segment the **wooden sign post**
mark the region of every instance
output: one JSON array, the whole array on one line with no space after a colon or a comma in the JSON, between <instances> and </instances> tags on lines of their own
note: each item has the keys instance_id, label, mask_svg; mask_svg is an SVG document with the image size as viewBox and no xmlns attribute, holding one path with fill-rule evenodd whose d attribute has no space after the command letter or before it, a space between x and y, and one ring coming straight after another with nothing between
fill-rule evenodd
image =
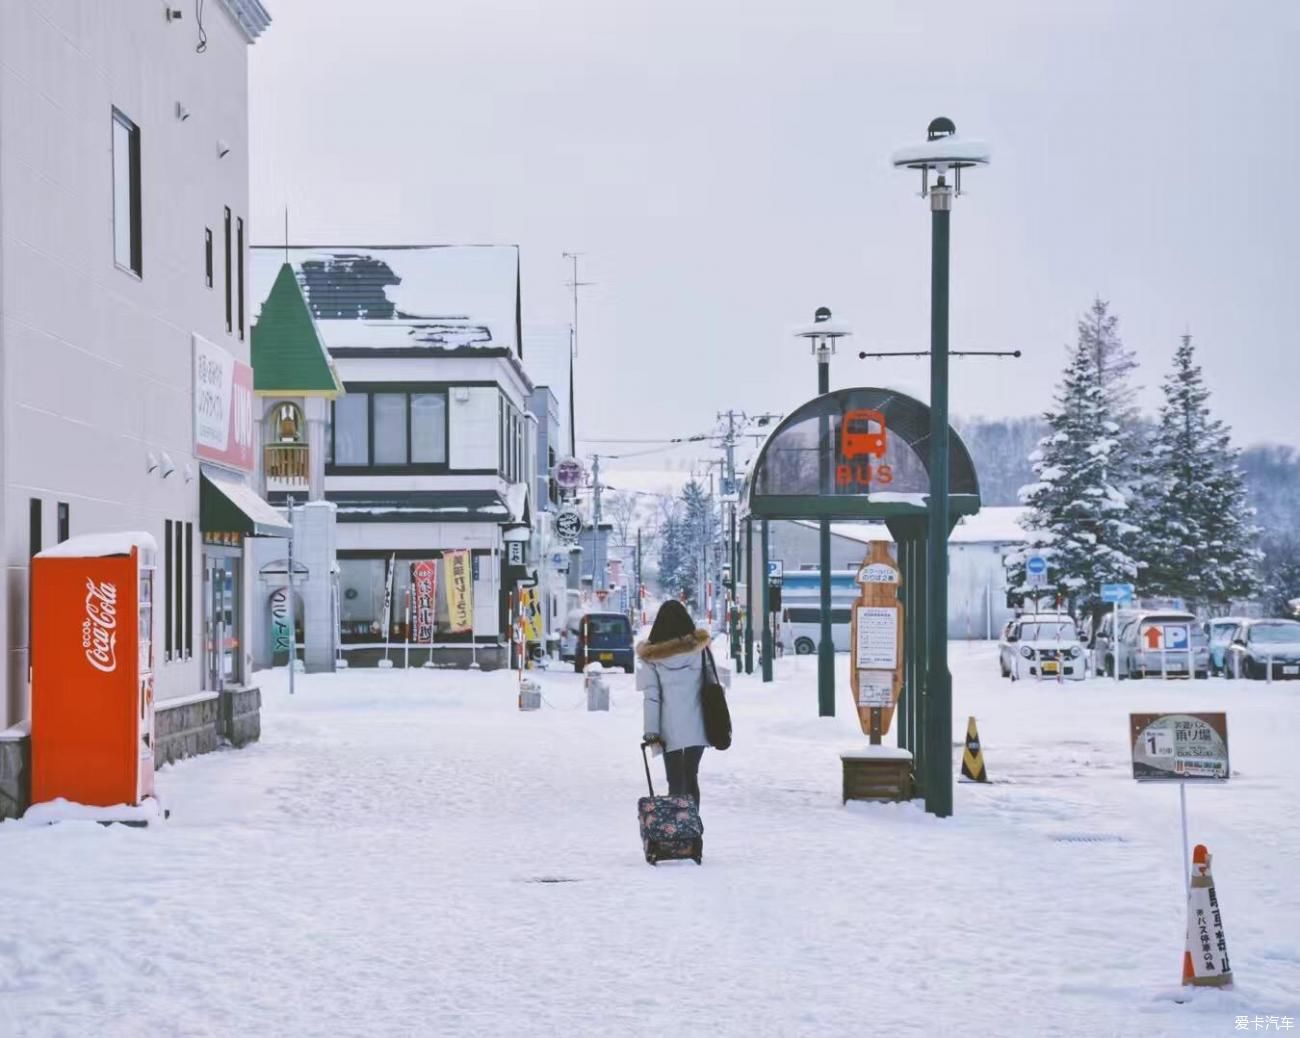
<instances>
[{"instance_id":1,"label":"wooden sign post","mask_svg":"<svg viewBox=\"0 0 1300 1038\"><path fill-rule=\"evenodd\" d=\"M898 599L900 572L886 542L872 542L867 558L857 574L862 593L854 603L851 626L851 687L863 732L869 736L872 746L881 744L883 734L888 731L901 692L904 636L903 607Z\"/></svg>"}]
</instances>

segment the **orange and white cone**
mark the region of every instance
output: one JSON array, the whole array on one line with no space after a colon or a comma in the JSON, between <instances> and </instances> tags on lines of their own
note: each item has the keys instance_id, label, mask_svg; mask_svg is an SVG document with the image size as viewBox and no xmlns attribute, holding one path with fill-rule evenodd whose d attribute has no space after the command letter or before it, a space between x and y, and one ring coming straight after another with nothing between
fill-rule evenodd
<instances>
[{"instance_id":1,"label":"orange and white cone","mask_svg":"<svg viewBox=\"0 0 1300 1038\"><path fill-rule=\"evenodd\" d=\"M1210 867L1211 857L1206 847L1199 844L1194 848L1188 899L1187 925L1182 977L1182 985L1221 987L1232 987L1232 977L1221 915Z\"/></svg>"}]
</instances>

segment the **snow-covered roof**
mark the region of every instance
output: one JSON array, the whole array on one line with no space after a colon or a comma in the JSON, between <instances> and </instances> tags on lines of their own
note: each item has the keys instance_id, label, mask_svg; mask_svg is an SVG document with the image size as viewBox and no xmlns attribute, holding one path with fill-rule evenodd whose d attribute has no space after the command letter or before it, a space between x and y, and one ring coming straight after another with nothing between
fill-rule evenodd
<instances>
[{"instance_id":1,"label":"snow-covered roof","mask_svg":"<svg viewBox=\"0 0 1300 1038\"><path fill-rule=\"evenodd\" d=\"M156 540L148 532L134 531L125 531L74 536L37 554L37 558L79 558L129 555L133 548L138 548L143 552L157 552Z\"/></svg>"},{"instance_id":2,"label":"snow-covered roof","mask_svg":"<svg viewBox=\"0 0 1300 1038\"><path fill-rule=\"evenodd\" d=\"M994 506L981 508L977 514L963 517L953 531L949 539L950 543L1022 543L1028 540L1028 534L1020 524L1020 520L1028 510L1022 506Z\"/></svg>"},{"instance_id":3,"label":"snow-covered roof","mask_svg":"<svg viewBox=\"0 0 1300 1038\"><path fill-rule=\"evenodd\" d=\"M493 348L519 353L519 254L516 246L466 245L391 246L259 247L252 249L252 285L255 300L268 296L277 270L286 260L292 267L328 350L427 348L454 350Z\"/></svg>"},{"instance_id":4,"label":"snow-covered roof","mask_svg":"<svg viewBox=\"0 0 1300 1038\"><path fill-rule=\"evenodd\" d=\"M1024 543L1028 534L1019 525L1019 519L1028 510L1020 506L983 507L976 515L962 517L949 538L949 543ZM865 544L875 541L892 541L892 536L884 523L830 523L832 535ZM815 530L818 525L815 521L798 520L799 524Z\"/></svg>"}]
</instances>

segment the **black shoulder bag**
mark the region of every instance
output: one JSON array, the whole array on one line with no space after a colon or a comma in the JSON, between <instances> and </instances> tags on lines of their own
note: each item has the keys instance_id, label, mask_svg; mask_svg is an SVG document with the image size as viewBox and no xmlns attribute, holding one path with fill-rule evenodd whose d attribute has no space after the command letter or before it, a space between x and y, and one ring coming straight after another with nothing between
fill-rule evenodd
<instances>
[{"instance_id":1,"label":"black shoulder bag","mask_svg":"<svg viewBox=\"0 0 1300 1038\"><path fill-rule=\"evenodd\" d=\"M706 648L703 652L703 679L701 698L705 733L710 745L717 750L725 750L730 747L732 740L732 724L724 688L720 682L717 669L710 649Z\"/></svg>"}]
</instances>

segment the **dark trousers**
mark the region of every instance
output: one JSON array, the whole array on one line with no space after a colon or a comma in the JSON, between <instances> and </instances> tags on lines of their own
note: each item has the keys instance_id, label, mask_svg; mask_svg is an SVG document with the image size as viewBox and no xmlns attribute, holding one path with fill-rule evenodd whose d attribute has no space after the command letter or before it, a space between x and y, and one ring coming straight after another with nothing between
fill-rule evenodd
<instances>
[{"instance_id":1,"label":"dark trousers","mask_svg":"<svg viewBox=\"0 0 1300 1038\"><path fill-rule=\"evenodd\" d=\"M704 749L701 745L678 750L665 752L663 757L670 795L684 795L693 797L698 805L700 798L698 773Z\"/></svg>"}]
</instances>

